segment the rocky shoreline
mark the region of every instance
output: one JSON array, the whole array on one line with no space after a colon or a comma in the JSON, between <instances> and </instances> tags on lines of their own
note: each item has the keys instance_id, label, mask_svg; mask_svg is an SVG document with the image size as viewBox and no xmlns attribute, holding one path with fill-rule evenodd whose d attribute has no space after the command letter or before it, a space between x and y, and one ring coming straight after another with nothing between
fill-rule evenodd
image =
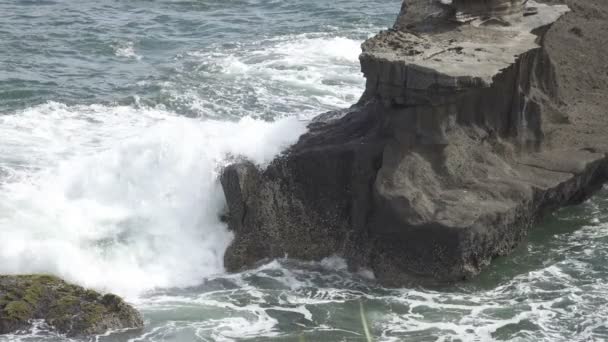
<instances>
[{"instance_id":1,"label":"rocky shoreline","mask_svg":"<svg viewBox=\"0 0 608 342\"><path fill-rule=\"evenodd\" d=\"M143 328L143 321L139 312L116 295L108 294L103 295L92 290L85 289L79 286L70 284L56 277L48 275L1 275L0 280L0 334L13 333L29 329L35 320L42 320L58 332L69 337L81 337L102 334L113 330L134 329Z\"/></svg>"},{"instance_id":2,"label":"rocky shoreline","mask_svg":"<svg viewBox=\"0 0 608 342\"><path fill-rule=\"evenodd\" d=\"M315 118L299 141L263 170L246 161L227 166L221 178L230 213L229 226L236 238L225 254L225 265L230 272L250 267L260 260L287 256L298 259L317 260L336 254L345 258L352 269L370 268L385 285L403 285L415 281L451 281L475 277L494 257L507 254L525 238L529 227L547 212L584 200L608 179L608 142L605 109L599 108L589 114L569 108L572 83L564 83L564 66L553 61L571 52L559 44L557 33L573 16L588 19L589 13L598 12L598 26L578 36L580 43L597 38L605 29L601 22L607 6L591 0L571 2L572 14L565 5L516 0L476 1L472 0L436 1L405 1L394 27L364 42L360 65L368 83L360 101L349 110L327 113ZM600 88L605 90L607 74L594 75ZM596 118L595 125L589 134L577 133ZM601 61L592 60L596 65L587 65L569 74L601 66Z\"/></svg>"}]
</instances>

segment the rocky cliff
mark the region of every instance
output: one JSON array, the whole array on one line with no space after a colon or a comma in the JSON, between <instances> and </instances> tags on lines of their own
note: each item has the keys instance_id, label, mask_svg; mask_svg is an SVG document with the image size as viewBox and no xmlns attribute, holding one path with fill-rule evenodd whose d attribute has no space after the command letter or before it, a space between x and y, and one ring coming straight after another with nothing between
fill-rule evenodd
<instances>
[{"instance_id":1,"label":"rocky cliff","mask_svg":"<svg viewBox=\"0 0 608 342\"><path fill-rule=\"evenodd\" d=\"M561 70L556 69L547 41L559 45L549 32L552 25L570 10L564 5L517 0L410 0L404 4L394 26L363 43L360 63L368 84L360 101L350 109L322 114L310 123L308 133L263 170L245 160L225 168L221 179L230 212L229 225L236 238L225 254L225 266L233 272L265 258L290 257L315 261L334 254L345 257L351 268L371 268L382 283L397 286L422 279L455 280L474 276L496 256L507 254L524 238L530 225L547 211L585 199L608 178L607 137L592 133L575 145L555 138L571 124L563 90Z\"/></svg>"}]
</instances>

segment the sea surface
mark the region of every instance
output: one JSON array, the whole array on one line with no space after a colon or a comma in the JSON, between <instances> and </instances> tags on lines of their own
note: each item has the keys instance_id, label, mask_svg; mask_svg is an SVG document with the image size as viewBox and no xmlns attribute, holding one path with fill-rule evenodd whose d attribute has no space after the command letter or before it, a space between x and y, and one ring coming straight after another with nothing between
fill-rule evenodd
<instances>
[{"instance_id":1,"label":"sea surface","mask_svg":"<svg viewBox=\"0 0 608 342\"><path fill-rule=\"evenodd\" d=\"M53 273L77 284L122 295L142 312L147 326L143 332L122 331L95 337L95 341L488 341L608 341L608 189L580 206L563 209L532 229L529 239L510 256L498 259L475 280L443 287L387 289L376 284L369 273L349 274L342 259L332 257L315 264L280 259L241 274L225 274L221 257L233 237L219 218L226 203L217 179L220 168L236 156L245 156L263 165L305 131L307 119L325 111L346 107L357 101L365 86L358 62L361 41L392 24L401 3L396 0L0 0L0 273ZM69 341L40 322L35 322L33 330L0 337L0 341Z\"/></svg>"}]
</instances>

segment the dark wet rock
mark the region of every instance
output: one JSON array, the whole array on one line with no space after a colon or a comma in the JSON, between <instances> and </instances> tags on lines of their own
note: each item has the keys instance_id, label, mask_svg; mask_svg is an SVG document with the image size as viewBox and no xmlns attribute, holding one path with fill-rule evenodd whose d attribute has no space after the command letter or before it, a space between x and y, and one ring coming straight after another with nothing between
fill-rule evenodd
<instances>
[{"instance_id":1,"label":"dark wet rock","mask_svg":"<svg viewBox=\"0 0 608 342\"><path fill-rule=\"evenodd\" d=\"M544 214L557 208L584 200L608 178L606 136L590 134L579 144L547 140L546 134L555 135L572 122L564 104L560 75L544 42L552 24L568 11L566 6L512 0L438 1L418 0L405 4L394 28L382 32L364 43L360 62L367 81L365 92L358 104L347 110L323 114L311 122L308 133L263 170L246 161L226 167L221 179L230 211L230 227L235 233L235 240L226 252L226 266L231 272L252 266L261 259L283 257L317 260L333 255L345 256L351 268L370 267L382 283L390 285L401 285L419 279L446 281L468 278L475 275L496 256L508 254L526 235L531 224ZM463 24L462 13L469 13L469 18Z\"/></svg>"},{"instance_id":2,"label":"dark wet rock","mask_svg":"<svg viewBox=\"0 0 608 342\"><path fill-rule=\"evenodd\" d=\"M92 290L85 289L79 286L69 284L58 278L46 275L17 275L13 276L0 276L0 335L30 328L31 320L43 320L59 332L71 337L88 335L101 334L111 330L143 327L143 322L140 314L132 307L117 296L110 294L102 295Z\"/></svg>"}]
</instances>

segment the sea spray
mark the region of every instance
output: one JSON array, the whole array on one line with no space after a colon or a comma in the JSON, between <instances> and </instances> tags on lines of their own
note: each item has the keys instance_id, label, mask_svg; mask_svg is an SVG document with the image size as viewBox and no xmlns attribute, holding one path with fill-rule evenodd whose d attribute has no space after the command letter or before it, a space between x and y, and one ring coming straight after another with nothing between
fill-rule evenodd
<instances>
[{"instance_id":1,"label":"sea spray","mask_svg":"<svg viewBox=\"0 0 608 342\"><path fill-rule=\"evenodd\" d=\"M4 183L0 194L3 214L0 223L3 245L0 251L0 273L49 272L86 286L132 296L152 288L197 285L205 276L223 271L223 254L232 236L218 218L225 205L222 191L217 182L218 173L228 155L243 155L258 163L265 163L296 139L304 131L305 123L294 118L286 118L272 123L246 118L236 122L190 119L157 109L96 106L67 106L59 104L50 104L32 108L11 118L31 118L31 125L24 119L17 126L13 120L0 121L0 128L17 130L15 143L27 147L43 167L52 164L50 168L32 169L25 174ZM126 127L122 124L129 121L136 123Z\"/></svg>"}]
</instances>

